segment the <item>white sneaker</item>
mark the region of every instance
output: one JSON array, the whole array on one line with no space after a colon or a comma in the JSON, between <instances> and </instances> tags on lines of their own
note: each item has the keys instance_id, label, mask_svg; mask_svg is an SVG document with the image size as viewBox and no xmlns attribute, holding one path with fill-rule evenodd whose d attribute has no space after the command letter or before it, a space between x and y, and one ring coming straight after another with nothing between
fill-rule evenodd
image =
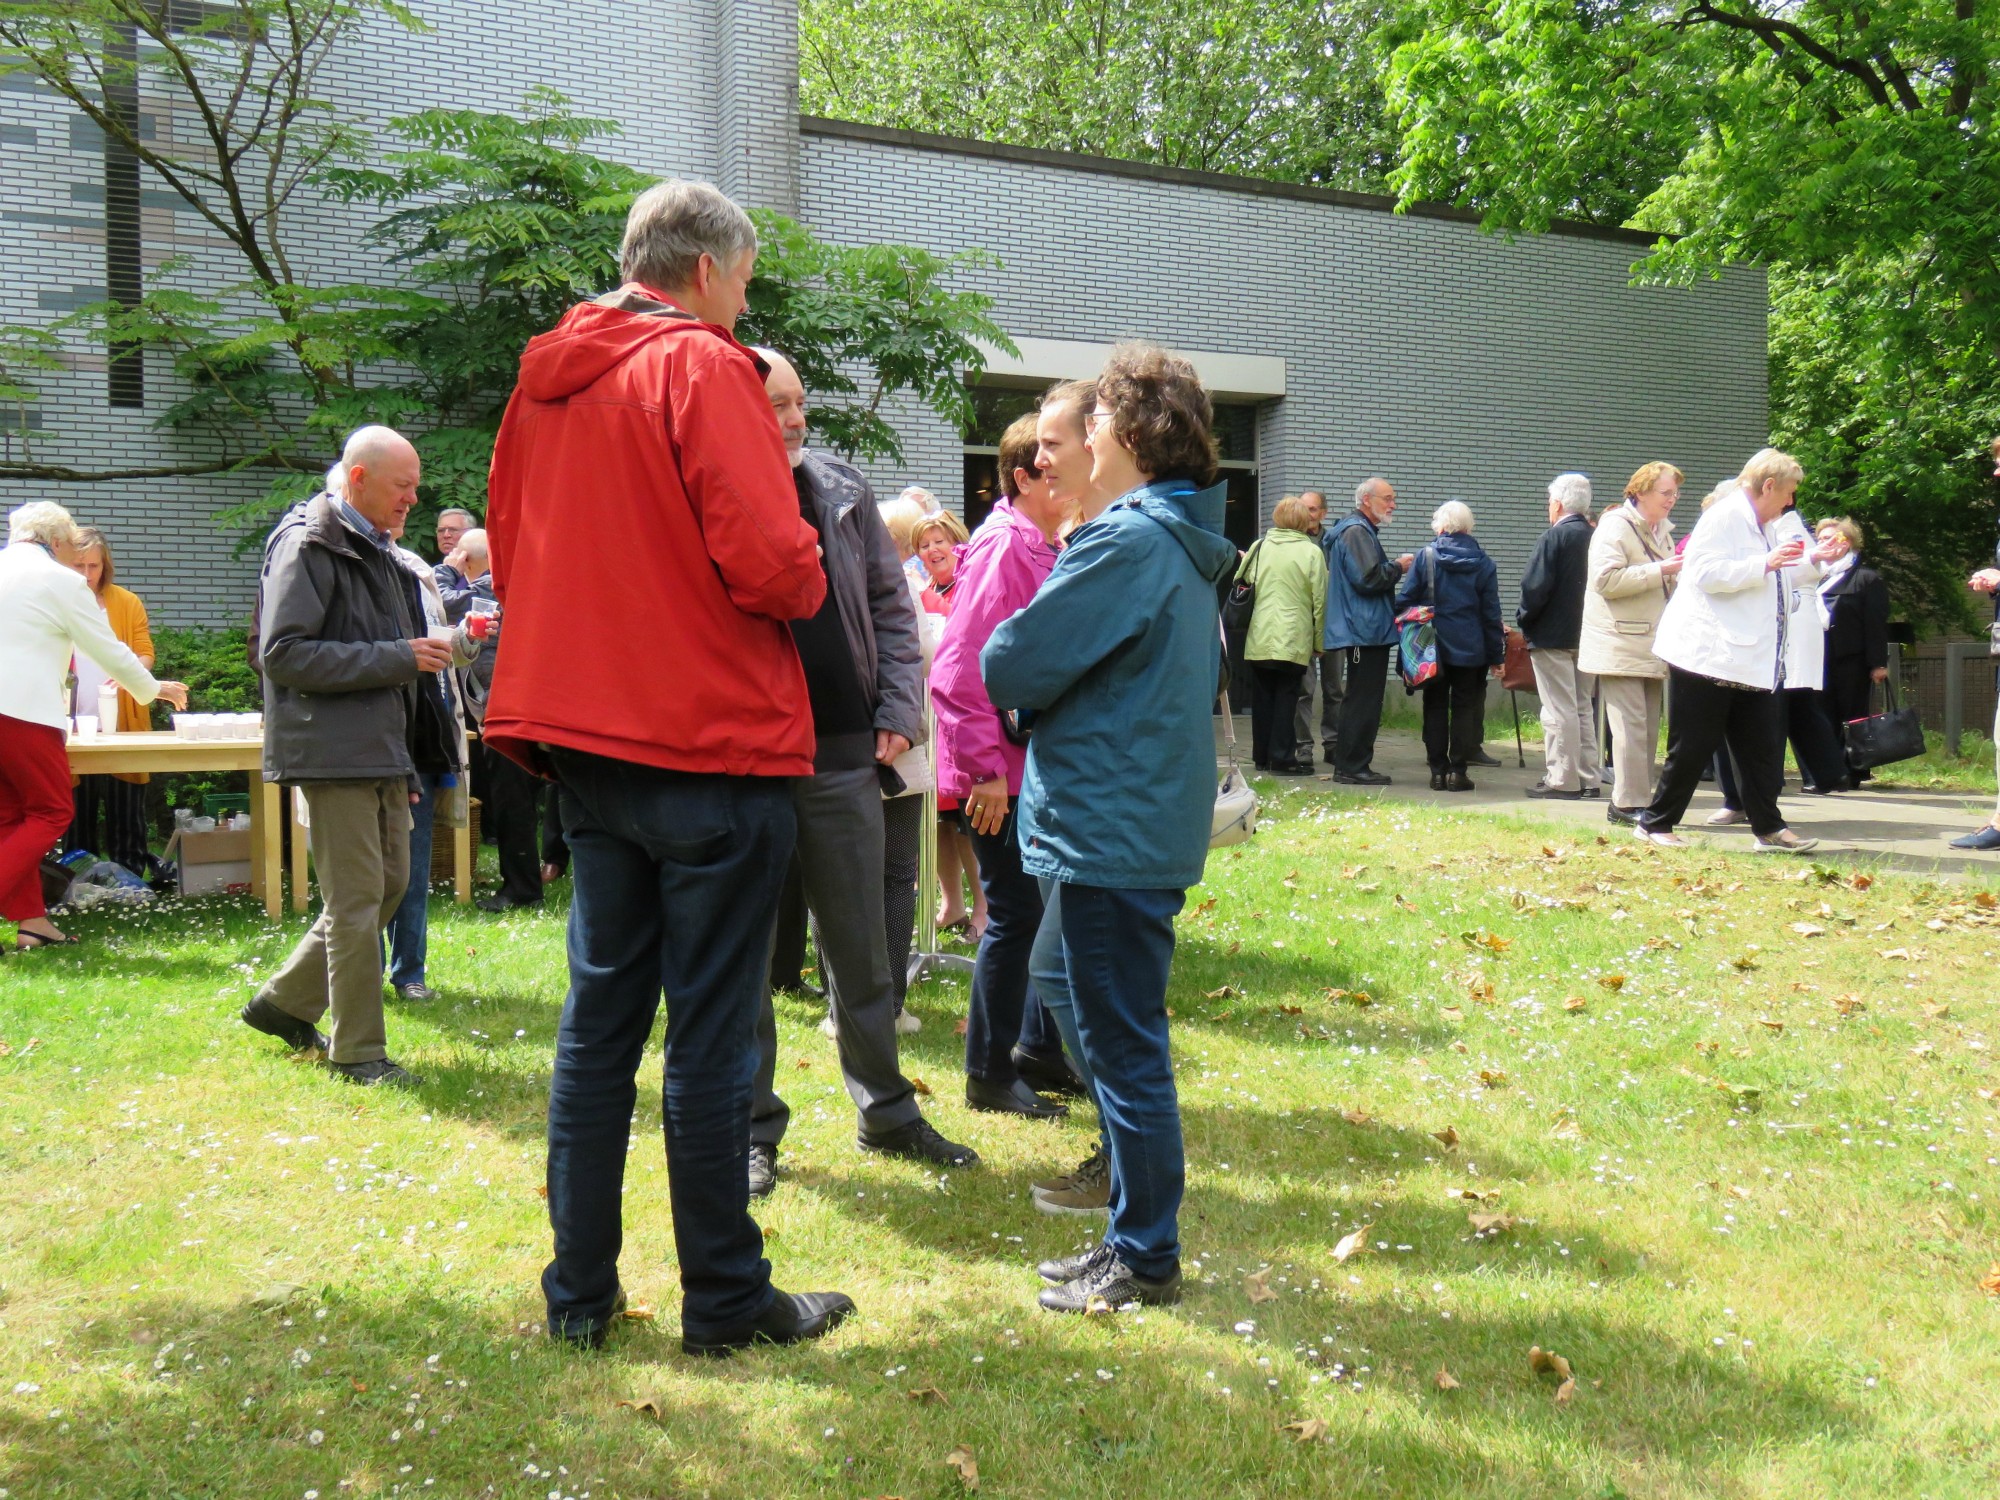
<instances>
[{"instance_id":1,"label":"white sneaker","mask_svg":"<svg viewBox=\"0 0 2000 1500\"><path fill-rule=\"evenodd\" d=\"M1688 840L1669 830L1649 830L1639 825L1634 825L1633 832L1636 839L1661 847L1676 848L1689 848Z\"/></svg>"},{"instance_id":2,"label":"white sneaker","mask_svg":"<svg viewBox=\"0 0 2000 1500\"><path fill-rule=\"evenodd\" d=\"M1747 815L1741 810L1724 807L1709 815L1704 821L1709 826L1732 826L1747 822Z\"/></svg>"},{"instance_id":3,"label":"white sneaker","mask_svg":"<svg viewBox=\"0 0 2000 1500\"><path fill-rule=\"evenodd\" d=\"M915 1013L905 1010L897 1015L895 1022L895 1032L902 1035L915 1034L921 1030L921 1020Z\"/></svg>"},{"instance_id":4,"label":"white sneaker","mask_svg":"<svg viewBox=\"0 0 2000 1500\"><path fill-rule=\"evenodd\" d=\"M837 1023L830 1013L821 1020L818 1028L823 1036L830 1040L837 1039L838 1033Z\"/></svg>"},{"instance_id":5,"label":"white sneaker","mask_svg":"<svg viewBox=\"0 0 2000 1500\"><path fill-rule=\"evenodd\" d=\"M1815 838L1799 836L1788 828L1783 828L1768 838L1758 837L1753 842L1753 852L1803 854L1817 847L1819 841Z\"/></svg>"}]
</instances>

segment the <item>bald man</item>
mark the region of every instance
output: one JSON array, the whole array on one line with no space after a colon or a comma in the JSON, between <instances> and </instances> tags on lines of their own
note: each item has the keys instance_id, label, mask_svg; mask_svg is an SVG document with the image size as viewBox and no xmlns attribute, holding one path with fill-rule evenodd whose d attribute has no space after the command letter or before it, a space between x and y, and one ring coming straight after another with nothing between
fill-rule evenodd
<instances>
[{"instance_id":1,"label":"bald man","mask_svg":"<svg viewBox=\"0 0 2000 1500\"><path fill-rule=\"evenodd\" d=\"M322 492L285 514L267 542L259 588L260 649L265 699L264 780L300 786L308 809L312 855L323 897L323 912L285 962L240 1014L245 1024L298 1050L323 1049L334 1071L358 1085L412 1085L419 1081L387 1056L380 932L398 905L409 874L411 807L418 799L421 776L456 771L456 735L440 694L419 690L419 678L451 666L451 643L428 638L417 577L395 558L393 541L415 501L422 468L413 445L390 428L370 425L352 433ZM331 1012L327 1036L315 1024Z\"/></svg>"}]
</instances>

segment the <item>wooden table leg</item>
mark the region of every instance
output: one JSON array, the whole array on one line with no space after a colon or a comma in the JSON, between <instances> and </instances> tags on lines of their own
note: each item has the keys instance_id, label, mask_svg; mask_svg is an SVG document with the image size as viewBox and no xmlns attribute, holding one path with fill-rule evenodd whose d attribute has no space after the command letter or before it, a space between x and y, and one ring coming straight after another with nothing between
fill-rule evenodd
<instances>
[{"instance_id":1,"label":"wooden table leg","mask_svg":"<svg viewBox=\"0 0 2000 1500\"><path fill-rule=\"evenodd\" d=\"M253 834L259 856L253 859L253 873L261 868L263 875L263 902L268 918L274 922L280 919L283 893L282 825L284 813L282 788L278 784L258 779L258 814L254 821L258 826Z\"/></svg>"},{"instance_id":2,"label":"wooden table leg","mask_svg":"<svg viewBox=\"0 0 2000 1500\"><path fill-rule=\"evenodd\" d=\"M305 911L309 903L309 833L297 816L299 794L294 790L287 790L287 805L290 817L292 844L291 867L292 885L291 906L296 913Z\"/></svg>"},{"instance_id":3,"label":"wooden table leg","mask_svg":"<svg viewBox=\"0 0 2000 1500\"><path fill-rule=\"evenodd\" d=\"M469 817L465 822L453 830L454 856L454 890L456 904L468 904L471 900L473 877L473 853Z\"/></svg>"}]
</instances>

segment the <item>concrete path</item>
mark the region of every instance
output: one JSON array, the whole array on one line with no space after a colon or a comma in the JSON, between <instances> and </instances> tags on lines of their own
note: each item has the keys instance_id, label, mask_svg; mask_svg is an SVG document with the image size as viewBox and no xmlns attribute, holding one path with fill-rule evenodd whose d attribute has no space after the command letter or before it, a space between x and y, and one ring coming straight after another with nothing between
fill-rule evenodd
<instances>
[{"instance_id":1,"label":"concrete path","mask_svg":"<svg viewBox=\"0 0 2000 1500\"><path fill-rule=\"evenodd\" d=\"M1993 800L1983 795L1905 790L1808 796L1792 780L1780 804L1793 830L1822 840L1807 858L1826 862L1881 864L1912 871L2000 881L2000 854L1949 850L1945 840L1980 827L1992 816ZM1524 789L1540 779L1543 769L1539 743L1525 746L1526 767L1518 766L1513 742L1488 742L1487 751L1504 759L1502 767L1470 767L1474 792L1450 794L1429 791L1427 766L1420 740L1411 732L1385 729L1378 740L1374 768L1393 777L1392 785L1380 790L1334 783L1330 767L1321 762L1315 777L1256 777L1261 782L1393 799L1431 801L1575 824L1622 839L1632 836L1628 827L1607 822L1603 798L1574 801L1528 799ZM1746 825L1708 829L1702 821L1722 804L1714 783L1703 783L1678 831L1696 844L1748 852L1752 838ZM1239 758L1248 772L1249 718L1236 719ZM1224 749L1218 726L1218 755Z\"/></svg>"}]
</instances>

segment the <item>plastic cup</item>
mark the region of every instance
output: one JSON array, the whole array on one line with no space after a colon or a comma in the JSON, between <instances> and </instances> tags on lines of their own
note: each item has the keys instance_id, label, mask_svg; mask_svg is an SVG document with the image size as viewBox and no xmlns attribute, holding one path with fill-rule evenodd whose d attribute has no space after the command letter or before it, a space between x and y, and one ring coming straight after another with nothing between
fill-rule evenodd
<instances>
[{"instance_id":1,"label":"plastic cup","mask_svg":"<svg viewBox=\"0 0 2000 1500\"><path fill-rule=\"evenodd\" d=\"M98 731L98 717L93 714L76 714L74 718L74 733L77 738L94 737Z\"/></svg>"},{"instance_id":2,"label":"plastic cup","mask_svg":"<svg viewBox=\"0 0 2000 1500\"><path fill-rule=\"evenodd\" d=\"M456 633L455 628L448 625L429 625L427 629L427 635L430 640L443 642L447 644L452 642Z\"/></svg>"}]
</instances>

